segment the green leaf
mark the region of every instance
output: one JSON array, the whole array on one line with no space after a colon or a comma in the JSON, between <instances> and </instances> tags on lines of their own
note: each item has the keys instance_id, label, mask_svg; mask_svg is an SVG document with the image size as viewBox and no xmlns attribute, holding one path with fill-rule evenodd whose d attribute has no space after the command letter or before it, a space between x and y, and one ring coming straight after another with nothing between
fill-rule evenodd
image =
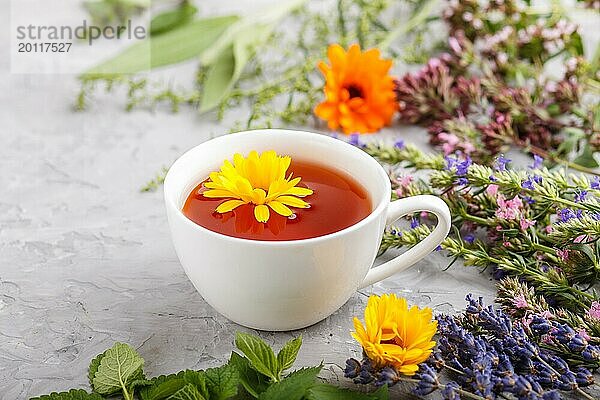
<instances>
[{"instance_id":1,"label":"green leaf","mask_svg":"<svg viewBox=\"0 0 600 400\"><path fill-rule=\"evenodd\" d=\"M279 366L279 373L285 370L290 368L294 363L297 357L299 351L302 344L302 337L300 336L287 342L277 355L277 358Z\"/></svg>"},{"instance_id":2,"label":"green leaf","mask_svg":"<svg viewBox=\"0 0 600 400\"><path fill-rule=\"evenodd\" d=\"M139 392L140 400L163 400L173 395L188 384L193 384L203 397L208 398L209 396L206 386L206 380L204 371L185 370L175 374L158 376L150 380L151 386L143 387Z\"/></svg>"},{"instance_id":3,"label":"green leaf","mask_svg":"<svg viewBox=\"0 0 600 400\"><path fill-rule=\"evenodd\" d=\"M229 362L238 372L240 382L246 391L254 397L256 398L269 387L269 378L266 376L253 369L248 359L239 355L238 353L232 352Z\"/></svg>"},{"instance_id":4,"label":"green leaf","mask_svg":"<svg viewBox=\"0 0 600 400\"><path fill-rule=\"evenodd\" d=\"M195 6L187 2L185 2L174 10L170 10L157 15L150 21L150 35L155 36L167 32L184 25L192 21L194 16L198 10Z\"/></svg>"},{"instance_id":5,"label":"green leaf","mask_svg":"<svg viewBox=\"0 0 600 400\"><path fill-rule=\"evenodd\" d=\"M273 384L264 392L259 395L258 400L300 400L307 394L308 390L315 385L316 378L322 368L322 365L317 367L306 368L295 371L280 381Z\"/></svg>"},{"instance_id":6,"label":"green leaf","mask_svg":"<svg viewBox=\"0 0 600 400\"><path fill-rule=\"evenodd\" d=\"M235 342L238 349L243 352L250 362L253 368L262 374L268 376L274 381L279 381L279 365L276 357L273 351L266 343L256 336L240 332L237 332Z\"/></svg>"},{"instance_id":7,"label":"green leaf","mask_svg":"<svg viewBox=\"0 0 600 400\"><path fill-rule=\"evenodd\" d=\"M105 395L116 393L120 391L127 391L133 381L143 378L143 369L144 361L138 353L129 345L117 342L114 346L106 351L101 359L96 372L93 377L92 384L94 391L100 394Z\"/></svg>"},{"instance_id":8,"label":"green leaf","mask_svg":"<svg viewBox=\"0 0 600 400\"><path fill-rule=\"evenodd\" d=\"M93 386L93 379L97 371L100 364L101 359L103 358L106 352L106 351L96 356L91 362L88 371L88 377L90 385Z\"/></svg>"},{"instance_id":9,"label":"green leaf","mask_svg":"<svg viewBox=\"0 0 600 400\"><path fill-rule=\"evenodd\" d=\"M574 160L575 163L588 168L594 168L600 166L594 158L594 154L591 147L589 143L586 143L582 153L576 158Z\"/></svg>"},{"instance_id":10,"label":"green leaf","mask_svg":"<svg viewBox=\"0 0 600 400\"><path fill-rule=\"evenodd\" d=\"M206 369L205 373L206 379L206 385L208 389L210 400L224 400L236 395L238 391L238 386L240 382L238 372L233 366L227 364L217 368Z\"/></svg>"},{"instance_id":11,"label":"green leaf","mask_svg":"<svg viewBox=\"0 0 600 400\"><path fill-rule=\"evenodd\" d=\"M29 400L103 400L103 397L98 394L94 393L91 394L81 389L72 389L67 392L59 392L61 393L54 392L50 394L32 398Z\"/></svg>"},{"instance_id":12,"label":"green leaf","mask_svg":"<svg viewBox=\"0 0 600 400\"><path fill-rule=\"evenodd\" d=\"M279 5L246 17L231 25L227 30L201 57L201 63L211 67L204 81L203 94L200 105L200 111L204 112L214 108L230 92L242 73L246 65L258 49L269 37L279 21L293 10L304 4L306 0L285 1Z\"/></svg>"},{"instance_id":13,"label":"green leaf","mask_svg":"<svg viewBox=\"0 0 600 400\"><path fill-rule=\"evenodd\" d=\"M207 400L198 390L193 384L189 383L172 395L172 396L168 397L168 400Z\"/></svg>"},{"instance_id":14,"label":"green leaf","mask_svg":"<svg viewBox=\"0 0 600 400\"><path fill-rule=\"evenodd\" d=\"M135 44L126 49L115 57L108 60L86 71L82 76L88 78L106 74L113 75L123 73L135 73L162 66L175 64L200 55L214 44L215 42L231 24L238 20L238 16L223 16L200 19L189 23L179 28Z\"/></svg>"},{"instance_id":15,"label":"green leaf","mask_svg":"<svg viewBox=\"0 0 600 400\"><path fill-rule=\"evenodd\" d=\"M387 399L387 397L382 397L376 393L363 393L357 392L347 389L337 387L329 384L322 383L316 385L309 389L307 400L378 400Z\"/></svg>"}]
</instances>

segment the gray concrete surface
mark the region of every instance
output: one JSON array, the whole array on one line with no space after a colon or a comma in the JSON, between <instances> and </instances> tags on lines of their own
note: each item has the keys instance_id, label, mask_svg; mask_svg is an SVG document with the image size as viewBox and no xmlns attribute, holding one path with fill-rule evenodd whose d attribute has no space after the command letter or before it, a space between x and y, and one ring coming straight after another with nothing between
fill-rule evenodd
<instances>
[{"instance_id":1,"label":"gray concrete surface","mask_svg":"<svg viewBox=\"0 0 600 400\"><path fill-rule=\"evenodd\" d=\"M188 368L205 368L222 364L232 351L235 331L248 330L230 322L209 307L191 285L178 262L169 237L161 192L142 194L138 189L162 167L192 146L229 130L233 119L220 123L186 108L177 114L141 110L127 113L122 110L122 95L98 95L87 112L72 112L71 105L79 86L73 75L9 75L7 57L0 59L0 400L14 400L75 387L87 388L87 369L90 359L117 341L131 343L145 359L148 377ZM468 291L492 301L494 290L488 274L457 264L445 271L448 259L436 252L409 270L354 295L337 313L310 328L288 333L259 333L268 343L277 346L299 333L305 338L297 365L313 365L325 361L330 379L344 381L339 367L347 357L360 355L360 347L350 338L352 316L361 314L369 294L395 292L422 306L430 306L437 312L451 312L461 308ZM395 127L378 136L390 139L401 135L405 140L425 144L426 135L420 129ZM183 75L194 70L193 63L176 69ZM0 55L8 51L5 39L0 41ZM5 26L6 13L0 12L0 23ZM7 2L0 0L3 10Z\"/></svg>"}]
</instances>

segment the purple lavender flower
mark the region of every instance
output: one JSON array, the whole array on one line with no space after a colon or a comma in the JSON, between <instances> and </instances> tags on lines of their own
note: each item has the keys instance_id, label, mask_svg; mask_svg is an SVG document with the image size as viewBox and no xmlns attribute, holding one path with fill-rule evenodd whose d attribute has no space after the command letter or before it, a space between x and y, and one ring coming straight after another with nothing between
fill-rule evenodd
<instances>
[{"instance_id":1,"label":"purple lavender flower","mask_svg":"<svg viewBox=\"0 0 600 400\"><path fill-rule=\"evenodd\" d=\"M559 210L557 214L560 221L562 222L566 222L572 219L577 218L577 215L575 211L571 209L565 209L567 208Z\"/></svg>"},{"instance_id":2,"label":"purple lavender flower","mask_svg":"<svg viewBox=\"0 0 600 400\"><path fill-rule=\"evenodd\" d=\"M444 388L441 391L442 398L445 400L460 400L460 397L458 391L460 388L459 384L453 381L449 381L451 382L446 383Z\"/></svg>"},{"instance_id":3,"label":"purple lavender flower","mask_svg":"<svg viewBox=\"0 0 600 400\"><path fill-rule=\"evenodd\" d=\"M534 153L533 158L533 164L528 167L532 169L534 169L532 170L539 169L543 164L544 159L538 155Z\"/></svg>"},{"instance_id":4,"label":"purple lavender flower","mask_svg":"<svg viewBox=\"0 0 600 400\"><path fill-rule=\"evenodd\" d=\"M474 234L470 233L466 234L463 239L465 240L464 241L470 244L474 243L475 239L475 238Z\"/></svg>"},{"instance_id":5,"label":"purple lavender flower","mask_svg":"<svg viewBox=\"0 0 600 400\"><path fill-rule=\"evenodd\" d=\"M586 190L581 190L577 192L574 197L574 201L578 203L584 202L586 200L588 193L588 191Z\"/></svg>"},{"instance_id":6,"label":"purple lavender flower","mask_svg":"<svg viewBox=\"0 0 600 400\"><path fill-rule=\"evenodd\" d=\"M351 134L348 143L354 146L359 147L364 147L364 143L361 142L359 134Z\"/></svg>"},{"instance_id":7,"label":"purple lavender flower","mask_svg":"<svg viewBox=\"0 0 600 400\"><path fill-rule=\"evenodd\" d=\"M395 142L394 147L398 149L403 149L405 146L404 140L400 139Z\"/></svg>"},{"instance_id":8,"label":"purple lavender flower","mask_svg":"<svg viewBox=\"0 0 600 400\"><path fill-rule=\"evenodd\" d=\"M429 394L439 388L439 382L438 377L436 372L433 368L426 364L422 364L420 367L420 372L416 376L419 381L416 388L412 391L419 396L424 396Z\"/></svg>"},{"instance_id":9,"label":"purple lavender flower","mask_svg":"<svg viewBox=\"0 0 600 400\"><path fill-rule=\"evenodd\" d=\"M420 223L417 218L413 218L415 217L411 218L411 223L410 225L411 229L414 229L420 225Z\"/></svg>"},{"instance_id":10,"label":"purple lavender flower","mask_svg":"<svg viewBox=\"0 0 600 400\"><path fill-rule=\"evenodd\" d=\"M590 185L591 188L596 190L600 190L600 177L597 176L596 175Z\"/></svg>"},{"instance_id":11,"label":"purple lavender flower","mask_svg":"<svg viewBox=\"0 0 600 400\"><path fill-rule=\"evenodd\" d=\"M507 167L506 169L507 164L511 162L513 160L505 158L503 155L500 155L495 161L494 165L494 169L497 171L506 171Z\"/></svg>"},{"instance_id":12,"label":"purple lavender flower","mask_svg":"<svg viewBox=\"0 0 600 400\"><path fill-rule=\"evenodd\" d=\"M534 184L533 179L530 178L522 182L521 187L524 189L530 190L534 190Z\"/></svg>"}]
</instances>

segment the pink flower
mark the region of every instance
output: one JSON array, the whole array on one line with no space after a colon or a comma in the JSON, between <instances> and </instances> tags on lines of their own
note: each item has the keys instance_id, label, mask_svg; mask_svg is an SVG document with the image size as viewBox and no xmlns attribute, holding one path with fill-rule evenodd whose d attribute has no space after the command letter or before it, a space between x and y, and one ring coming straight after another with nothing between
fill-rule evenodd
<instances>
[{"instance_id":1,"label":"pink flower","mask_svg":"<svg viewBox=\"0 0 600 400\"><path fill-rule=\"evenodd\" d=\"M513 302L514 306L520 309L527 308L529 307L529 305L523 294L518 294L513 300Z\"/></svg>"},{"instance_id":2,"label":"pink flower","mask_svg":"<svg viewBox=\"0 0 600 400\"><path fill-rule=\"evenodd\" d=\"M510 200L506 200L502 195L498 195L497 203L499 208L497 209L495 214L499 218L509 220L514 220L519 219L521 209L523 205L522 201L518 196Z\"/></svg>"},{"instance_id":3,"label":"pink flower","mask_svg":"<svg viewBox=\"0 0 600 400\"><path fill-rule=\"evenodd\" d=\"M576 332L587 341L589 341L591 338L585 329L581 328Z\"/></svg>"},{"instance_id":4,"label":"pink flower","mask_svg":"<svg viewBox=\"0 0 600 400\"><path fill-rule=\"evenodd\" d=\"M401 188L397 188L395 191L396 195L401 198L402 197L404 196L403 191L403 189Z\"/></svg>"},{"instance_id":5,"label":"pink flower","mask_svg":"<svg viewBox=\"0 0 600 400\"><path fill-rule=\"evenodd\" d=\"M521 230L525 231L526 230L530 227L535 225L535 221L534 220L530 220L525 218L521 218L520 223Z\"/></svg>"},{"instance_id":6,"label":"pink flower","mask_svg":"<svg viewBox=\"0 0 600 400\"><path fill-rule=\"evenodd\" d=\"M509 241L504 241L503 244L504 247L511 247L511 245Z\"/></svg>"},{"instance_id":7,"label":"pink flower","mask_svg":"<svg viewBox=\"0 0 600 400\"><path fill-rule=\"evenodd\" d=\"M586 315L591 319L595 320L600 321L600 302L596 301L594 301L591 305L589 310L587 311Z\"/></svg>"},{"instance_id":8,"label":"pink flower","mask_svg":"<svg viewBox=\"0 0 600 400\"><path fill-rule=\"evenodd\" d=\"M549 225L545 227L545 231L546 233L550 233L553 232L553 227L550 225Z\"/></svg>"},{"instance_id":9,"label":"pink flower","mask_svg":"<svg viewBox=\"0 0 600 400\"><path fill-rule=\"evenodd\" d=\"M456 145L460 142L460 140L456 135L447 133L446 132L442 132L438 134L438 138L443 142L442 148L444 152L446 155L450 154L456 149Z\"/></svg>"},{"instance_id":10,"label":"pink flower","mask_svg":"<svg viewBox=\"0 0 600 400\"><path fill-rule=\"evenodd\" d=\"M587 235L580 235L574 239L574 243L581 243L589 240Z\"/></svg>"},{"instance_id":11,"label":"pink flower","mask_svg":"<svg viewBox=\"0 0 600 400\"><path fill-rule=\"evenodd\" d=\"M497 195L498 189L499 188L498 185L492 184L486 188L486 193L491 196L495 197Z\"/></svg>"},{"instance_id":12,"label":"pink flower","mask_svg":"<svg viewBox=\"0 0 600 400\"><path fill-rule=\"evenodd\" d=\"M402 187L406 187L412 183L414 179L413 176L409 175L402 177L399 182Z\"/></svg>"},{"instance_id":13,"label":"pink flower","mask_svg":"<svg viewBox=\"0 0 600 400\"><path fill-rule=\"evenodd\" d=\"M569 250L567 249L557 249L556 252L558 257L562 262L566 262L568 260L569 254Z\"/></svg>"}]
</instances>

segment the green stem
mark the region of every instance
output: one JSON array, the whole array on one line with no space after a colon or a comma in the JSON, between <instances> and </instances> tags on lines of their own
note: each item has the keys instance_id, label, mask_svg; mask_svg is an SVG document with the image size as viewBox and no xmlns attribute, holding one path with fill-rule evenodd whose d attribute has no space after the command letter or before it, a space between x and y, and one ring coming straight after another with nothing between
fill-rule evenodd
<instances>
[{"instance_id":1,"label":"green stem","mask_svg":"<svg viewBox=\"0 0 600 400\"><path fill-rule=\"evenodd\" d=\"M392 43L396 39L407 32L411 31L415 28L423 23L432 13L438 4L438 0L430 0L422 6L419 10L415 12L412 16L406 23L398 25L395 29L391 30L387 35L380 43L377 47L382 51L386 51Z\"/></svg>"}]
</instances>

